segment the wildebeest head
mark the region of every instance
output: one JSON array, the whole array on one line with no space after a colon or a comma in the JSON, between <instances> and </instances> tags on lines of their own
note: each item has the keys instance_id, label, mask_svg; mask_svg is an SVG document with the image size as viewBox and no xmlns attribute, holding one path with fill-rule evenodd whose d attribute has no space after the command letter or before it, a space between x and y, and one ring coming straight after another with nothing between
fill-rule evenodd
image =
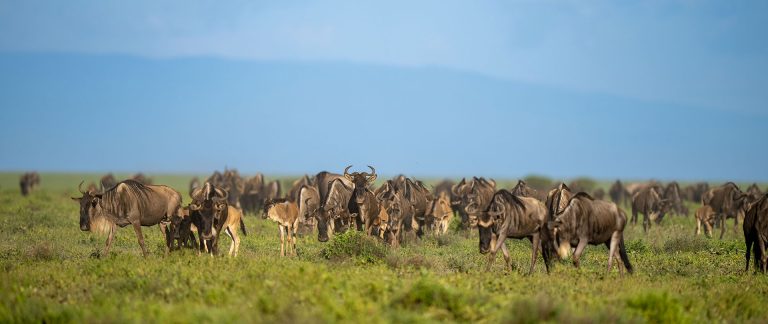
<instances>
[{"instance_id":1,"label":"wildebeest head","mask_svg":"<svg viewBox=\"0 0 768 324\"><path fill-rule=\"evenodd\" d=\"M580 192L573 196L569 201L566 207L557 214L554 220L547 223L547 228L549 232L549 237L553 238L552 241L554 247L559 257L566 258L570 253L571 242L577 234L575 228L577 220L587 216L588 210L587 204L594 200L590 195L583 192Z\"/></svg>"},{"instance_id":2,"label":"wildebeest head","mask_svg":"<svg viewBox=\"0 0 768 324\"><path fill-rule=\"evenodd\" d=\"M79 198L73 197L71 199L79 203L80 207L80 229L83 231L91 231L91 219L95 218L101 210L100 201L102 197L102 194L91 191L83 191L81 187L84 181L78 185L78 190L83 196Z\"/></svg>"},{"instance_id":3,"label":"wildebeest head","mask_svg":"<svg viewBox=\"0 0 768 324\"><path fill-rule=\"evenodd\" d=\"M227 203L229 195L227 191L214 187L210 182L206 182L203 186L194 190L191 194L193 201L189 206L190 210L200 211L203 227L200 235L204 239L208 240L216 237L217 233L214 225L219 223L217 217L221 217L221 211L226 209L228 205Z\"/></svg>"},{"instance_id":4,"label":"wildebeest head","mask_svg":"<svg viewBox=\"0 0 768 324\"><path fill-rule=\"evenodd\" d=\"M364 203L365 197L365 193L369 186L374 182L377 177L376 172L374 168L368 165L372 172L370 174L366 172L358 172L348 173L348 170L353 166L350 165L344 169L344 177L348 180L354 184L354 189L356 200L356 202L360 204Z\"/></svg>"}]
</instances>

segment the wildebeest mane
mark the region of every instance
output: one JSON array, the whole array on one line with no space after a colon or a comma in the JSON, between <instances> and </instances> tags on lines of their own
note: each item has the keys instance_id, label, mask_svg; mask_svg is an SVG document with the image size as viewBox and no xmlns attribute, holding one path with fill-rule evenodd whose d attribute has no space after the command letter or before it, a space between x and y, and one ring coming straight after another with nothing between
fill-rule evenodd
<instances>
[{"instance_id":1,"label":"wildebeest mane","mask_svg":"<svg viewBox=\"0 0 768 324\"><path fill-rule=\"evenodd\" d=\"M491 202L495 201L496 196L501 196L506 202L510 203L513 207L517 208L524 213L526 209L525 202L508 190L506 189L501 189L495 193L491 199ZM485 211L489 213L492 203L490 203Z\"/></svg>"},{"instance_id":2,"label":"wildebeest mane","mask_svg":"<svg viewBox=\"0 0 768 324\"><path fill-rule=\"evenodd\" d=\"M585 192L579 192L574 195L571 198L568 203L569 206L573 200L576 199L586 198L590 200L594 200L594 198L589 194Z\"/></svg>"}]
</instances>

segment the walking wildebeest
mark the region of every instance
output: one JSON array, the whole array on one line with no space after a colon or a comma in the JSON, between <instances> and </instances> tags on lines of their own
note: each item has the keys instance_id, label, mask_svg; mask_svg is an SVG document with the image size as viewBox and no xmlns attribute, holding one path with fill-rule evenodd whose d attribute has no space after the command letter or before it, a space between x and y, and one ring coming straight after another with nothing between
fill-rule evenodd
<instances>
[{"instance_id":1,"label":"walking wildebeest","mask_svg":"<svg viewBox=\"0 0 768 324\"><path fill-rule=\"evenodd\" d=\"M40 178L38 172L28 172L23 174L20 178L19 183L22 196L27 196L31 190L38 186L40 182Z\"/></svg>"},{"instance_id":2,"label":"walking wildebeest","mask_svg":"<svg viewBox=\"0 0 768 324\"><path fill-rule=\"evenodd\" d=\"M655 221L658 225L661 222L670 204L669 200L663 199L655 187L648 186L633 194L632 199L632 224L636 224L638 212L643 214L643 227L645 233L651 227L651 221Z\"/></svg>"},{"instance_id":3,"label":"walking wildebeest","mask_svg":"<svg viewBox=\"0 0 768 324\"><path fill-rule=\"evenodd\" d=\"M705 205L698 208L695 212L696 224L696 228L695 235L699 235L701 232L701 228L704 227L705 234L707 237L711 237L712 229L715 219L715 214L713 209L709 206Z\"/></svg>"},{"instance_id":4,"label":"walking wildebeest","mask_svg":"<svg viewBox=\"0 0 768 324\"><path fill-rule=\"evenodd\" d=\"M223 230L232 240L232 245L230 246L229 255L237 255L240 241L237 232L238 228L242 230L244 235L248 235L243 222L241 211L237 208L228 204L228 192L220 188L213 186L210 182L206 182L192 193L193 201L190 205L190 209L199 212L201 216L199 222L194 225L198 228L201 241L212 254L216 254L220 235Z\"/></svg>"},{"instance_id":5,"label":"walking wildebeest","mask_svg":"<svg viewBox=\"0 0 768 324\"><path fill-rule=\"evenodd\" d=\"M743 227L746 248L745 259L746 259L745 272L749 270L750 254L753 251L756 271L765 272L768 265L768 254L766 254L766 244L768 244L768 194L766 194L750 205L745 215ZM752 245L757 244L757 246Z\"/></svg>"},{"instance_id":6,"label":"walking wildebeest","mask_svg":"<svg viewBox=\"0 0 768 324\"><path fill-rule=\"evenodd\" d=\"M618 205L622 205L627 203L631 196L626 190L622 184L620 180L616 180L609 190L609 195L614 203Z\"/></svg>"},{"instance_id":7,"label":"walking wildebeest","mask_svg":"<svg viewBox=\"0 0 768 324\"><path fill-rule=\"evenodd\" d=\"M541 234L545 229L547 221L547 211L544 203L535 198L529 197L522 197L514 195L509 191L502 189L495 193L485 213L480 215L478 220L479 242L480 254L490 253L486 271L489 271L495 259L496 253L500 247L504 256L507 268L511 271L509 252L504 242L507 238L523 239L527 238L532 242L532 249L531 264L528 274L532 274L541 244ZM493 236L496 236L495 244L491 245ZM548 260L544 260L549 273Z\"/></svg>"},{"instance_id":8,"label":"walking wildebeest","mask_svg":"<svg viewBox=\"0 0 768 324\"><path fill-rule=\"evenodd\" d=\"M626 214L612 202L600 200L595 200L586 193L580 192L573 196L564 210L552 221L548 222L547 226L553 241L553 246L561 258L567 257L571 247L576 247L573 257L574 266L579 267L580 258L587 244L595 245L604 244L609 248L609 257L607 270L610 271L615 256L619 257L630 274L633 270L627 255L623 237L623 232L627 221Z\"/></svg>"},{"instance_id":9,"label":"walking wildebeest","mask_svg":"<svg viewBox=\"0 0 768 324\"><path fill-rule=\"evenodd\" d=\"M83 196L79 198L71 198L80 204L80 230L85 231L95 230L108 233L104 255L108 255L117 227L124 227L132 224L144 256L148 255L141 228L143 226L152 226L160 224L160 228L166 241L166 254L170 247L166 225L174 215L178 215L181 208L181 197L179 193L170 187L159 185L145 185L135 180L125 180L103 193L84 192L81 188L83 182L77 187Z\"/></svg>"},{"instance_id":10,"label":"walking wildebeest","mask_svg":"<svg viewBox=\"0 0 768 324\"><path fill-rule=\"evenodd\" d=\"M738 225L738 218L744 215L748 195L741 192L737 185L732 182L728 182L720 186L709 190L702 196L702 204L710 206L715 212L716 218L715 225L721 227L720 240L725 232L725 220L729 218L734 218L734 230Z\"/></svg>"},{"instance_id":11,"label":"walking wildebeest","mask_svg":"<svg viewBox=\"0 0 768 324\"><path fill-rule=\"evenodd\" d=\"M275 200L268 199L265 203L264 212L265 217L277 223L279 228L280 236L280 256L286 256L285 249L287 235L288 255L296 255L296 237L300 221L299 213L299 209L296 204L285 199L279 198Z\"/></svg>"}]
</instances>

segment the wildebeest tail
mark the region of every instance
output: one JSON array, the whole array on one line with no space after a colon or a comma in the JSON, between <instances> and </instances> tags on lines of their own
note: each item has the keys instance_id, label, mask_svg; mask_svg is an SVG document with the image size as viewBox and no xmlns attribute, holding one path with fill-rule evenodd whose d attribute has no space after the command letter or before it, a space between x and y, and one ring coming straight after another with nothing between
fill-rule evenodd
<instances>
[{"instance_id":1,"label":"wildebeest tail","mask_svg":"<svg viewBox=\"0 0 768 324\"><path fill-rule=\"evenodd\" d=\"M243 217L241 217L240 220L240 228L243 234L243 235L247 236L248 235L247 232L244 222Z\"/></svg>"},{"instance_id":2,"label":"wildebeest tail","mask_svg":"<svg viewBox=\"0 0 768 324\"><path fill-rule=\"evenodd\" d=\"M622 237L619 244L619 249L620 257L626 268L629 274L633 273L633 268L629 260L625 246L624 239L623 237Z\"/></svg>"}]
</instances>

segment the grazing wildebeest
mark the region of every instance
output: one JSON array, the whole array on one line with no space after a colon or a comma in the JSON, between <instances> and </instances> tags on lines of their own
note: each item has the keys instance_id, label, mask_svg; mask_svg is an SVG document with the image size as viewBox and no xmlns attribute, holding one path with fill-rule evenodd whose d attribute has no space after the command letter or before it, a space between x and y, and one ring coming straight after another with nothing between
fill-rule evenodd
<instances>
[{"instance_id":1,"label":"grazing wildebeest","mask_svg":"<svg viewBox=\"0 0 768 324\"><path fill-rule=\"evenodd\" d=\"M629 200L631 196L626 190L622 184L620 180L616 180L609 190L609 195L612 201L618 205L626 204L628 200Z\"/></svg>"},{"instance_id":2,"label":"grazing wildebeest","mask_svg":"<svg viewBox=\"0 0 768 324\"><path fill-rule=\"evenodd\" d=\"M358 212L356 219L358 219L358 229L364 228L365 232L370 235L373 228L373 223L378 216L381 208L380 203L373 192L369 188L373 183L377 177L375 168L368 166L373 173L361 172L347 173L351 165L344 169L344 177L353 183L354 190L350 203L355 204Z\"/></svg>"},{"instance_id":3,"label":"grazing wildebeest","mask_svg":"<svg viewBox=\"0 0 768 324\"><path fill-rule=\"evenodd\" d=\"M451 207L449 192L442 191L444 192L440 192L436 199L433 201L430 213L429 213L434 220L436 225L433 232L437 235L445 234L448 230L453 217L453 211Z\"/></svg>"},{"instance_id":4,"label":"grazing wildebeest","mask_svg":"<svg viewBox=\"0 0 768 324\"><path fill-rule=\"evenodd\" d=\"M170 247L170 242L166 229L166 225L174 215L178 215L181 208L181 197L178 192L169 187L161 185L146 185L133 180L125 180L103 193L84 192L81 188L83 181L77 189L84 195L79 198L71 198L80 203L80 227L82 231L89 231L93 230L108 233L104 255L108 255L117 227L133 226L144 257L148 254L141 228L143 226L152 226L160 224L161 231L166 239L166 253Z\"/></svg>"},{"instance_id":5,"label":"grazing wildebeest","mask_svg":"<svg viewBox=\"0 0 768 324\"><path fill-rule=\"evenodd\" d=\"M704 227L705 234L707 237L711 237L712 227L714 224L715 218L715 214L713 209L709 206L704 205L698 208L695 212L696 224L696 228L695 235L699 235L701 232L701 228Z\"/></svg>"},{"instance_id":6,"label":"grazing wildebeest","mask_svg":"<svg viewBox=\"0 0 768 324\"><path fill-rule=\"evenodd\" d=\"M200 232L201 245L205 245L208 251L213 254L217 254L219 235L223 230L232 240L232 244L230 247L229 255L237 255L240 241L236 230L241 229L247 236L247 232L242 219L242 214L239 209L228 204L228 192L221 188L216 187L209 182L206 182L199 188L192 192L193 201L189 206L191 210L199 212L201 216L198 223L194 224Z\"/></svg>"},{"instance_id":7,"label":"grazing wildebeest","mask_svg":"<svg viewBox=\"0 0 768 324\"><path fill-rule=\"evenodd\" d=\"M286 237L287 235L288 255L296 255L296 237L300 221L299 213L299 209L296 204L285 199L279 198L274 200L269 199L265 202L264 209L264 213L265 217L277 223L279 228L280 236L280 255L285 256Z\"/></svg>"},{"instance_id":8,"label":"grazing wildebeest","mask_svg":"<svg viewBox=\"0 0 768 324\"><path fill-rule=\"evenodd\" d=\"M663 192L663 199L669 200L670 206L670 210L674 215L681 216L687 216L687 210L684 205L682 200L681 191L678 182L673 181L668 183Z\"/></svg>"},{"instance_id":9,"label":"grazing wildebeest","mask_svg":"<svg viewBox=\"0 0 768 324\"><path fill-rule=\"evenodd\" d=\"M768 264L766 257L767 255L765 250L768 243L768 194L765 194L749 206L744 219L743 229L745 240L746 249L745 258L746 259L745 272L749 270L750 252L754 252L754 260L756 271L765 272ZM752 246L756 244L759 246Z\"/></svg>"},{"instance_id":10,"label":"grazing wildebeest","mask_svg":"<svg viewBox=\"0 0 768 324\"><path fill-rule=\"evenodd\" d=\"M580 192L573 196L564 210L552 221L548 222L547 226L553 241L553 246L561 258L567 257L571 247L575 247L573 258L574 267L579 267L579 260L587 244L595 245L604 244L609 248L609 257L607 270L610 271L615 256L619 257L629 273L632 273L633 269L628 258L623 237L623 231L627 221L626 214L612 202L600 200L595 200L586 193Z\"/></svg>"},{"instance_id":11,"label":"grazing wildebeest","mask_svg":"<svg viewBox=\"0 0 768 324\"><path fill-rule=\"evenodd\" d=\"M490 270L491 266L495 259L496 252L501 248L507 267L511 271L509 252L504 242L507 238L521 239L528 238L532 244L532 254L530 268L528 274L533 272L541 243L541 232L545 230L545 225L547 221L547 211L543 202L531 197L522 197L514 195L509 191L502 189L495 193L485 213L480 215L478 220L479 242L479 249L481 254L490 253L486 271ZM493 236L497 237L495 243L491 246ZM545 264L549 273L548 263L545 259Z\"/></svg>"},{"instance_id":12,"label":"grazing wildebeest","mask_svg":"<svg viewBox=\"0 0 768 324\"><path fill-rule=\"evenodd\" d=\"M720 238L722 238L725 232L725 220L729 218L734 218L734 230L738 225L738 219L744 216L748 195L741 192L737 185L732 182L728 182L720 186L709 190L702 196L702 204L710 206L715 211L716 219L715 224L721 227L721 231Z\"/></svg>"},{"instance_id":13,"label":"grazing wildebeest","mask_svg":"<svg viewBox=\"0 0 768 324\"><path fill-rule=\"evenodd\" d=\"M643 227L645 233L651 227L651 221L655 221L658 225L662 220L670 205L669 200L664 199L654 187L649 186L644 188L632 195L632 224L636 224L637 220L637 213L643 213Z\"/></svg>"},{"instance_id":14,"label":"grazing wildebeest","mask_svg":"<svg viewBox=\"0 0 768 324\"><path fill-rule=\"evenodd\" d=\"M28 172L23 174L20 178L19 183L22 196L27 196L31 190L38 186L40 182L40 178L38 172Z\"/></svg>"},{"instance_id":15,"label":"grazing wildebeest","mask_svg":"<svg viewBox=\"0 0 768 324\"><path fill-rule=\"evenodd\" d=\"M113 174L109 173L100 178L100 182L101 188L100 186L100 191L103 192L113 187L117 184L117 182Z\"/></svg>"}]
</instances>

